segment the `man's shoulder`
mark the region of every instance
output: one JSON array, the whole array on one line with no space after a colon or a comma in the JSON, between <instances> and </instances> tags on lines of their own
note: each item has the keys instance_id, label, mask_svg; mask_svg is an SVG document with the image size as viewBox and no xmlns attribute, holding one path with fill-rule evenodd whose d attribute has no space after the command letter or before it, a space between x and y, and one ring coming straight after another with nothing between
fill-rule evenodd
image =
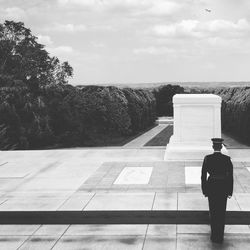
<instances>
[{"instance_id":1,"label":"man's shoulder","mask_svg":"<svg viewBox=\"0 0 250 250\"><path fill-rule=\"evenodd\" d=\"M220 157L226 160L230 160L231 158L227 155L221 153L220 155L222 155Z\"/></svg>"},{"instance_id":2,"label":"man's shoulder","mask_svg":"<svg viewBox=\"0 0 250 250\"><path fill-rule=\"evenodd\" d=\"M210 155L206 155L204 158L210 159L209 158L213 157L213 154L208 154Z\"/></svg>"},{"instance_id":3,"label":"man's shoulder","mask_svg":"<svg viewBox=\"0 0 250 250\"><path fill-rule=\"evenodd\" d=\"M231 159L229 156L221 153L219 154L213 154L215 153L207 155L206 154L205 158L210 159L215 158L219 158L217 157L223 158L229 160L227 159Z\"/></svg>"},{"instance_id":4,"label":"man's shoulder","mask_svg":"<svg viewBox=\"0 0 250 250\"><path fill-rule=\"evenodd\" d=\"M213 159L211 158L212 154L208 154L210 155L206 155L203 160L203 162L204 164L209 162L211 160L209 159Z\"/></svg>"},{"instance_id":5,"label":"man's shoulder","mask_svg":"<svg viewBox=\"0 0 250 250\"><path fill-rule=\"evenodd\" d=\"M227 155L223 154L221 154L224 158L229 159L231 159L231 157Z\"/></svg>"}]
</instances>

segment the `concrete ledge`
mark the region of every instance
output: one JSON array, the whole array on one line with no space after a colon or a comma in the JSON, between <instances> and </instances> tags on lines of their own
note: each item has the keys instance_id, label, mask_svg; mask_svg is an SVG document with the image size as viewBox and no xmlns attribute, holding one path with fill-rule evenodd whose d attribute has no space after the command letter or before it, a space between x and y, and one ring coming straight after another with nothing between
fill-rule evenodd
<instances>
[{"instance_id":1,"label":"concrete ledge","mask_svg":"<svg viewBox=\"0 0 250 250\"><path fill-rule=\"evenodd\" d=\"M125 210L113 211L108 211L10 211L4 211L0 212L0 223L3 224L209 224L209 211L181 210L178 211L174 210L160 210L156 211L148 210L137 210L131 211ZM226 224L235 225L250 225L250 211L226 211Z\"/></svg>"},{"instance_id":2,"label":"concrete ledge","mask_svg":"<svg viewBox=\"0 0 250 250\"><path fill-rule=\"evenodd\" d=\"M173 103L176 104L185 104L183 105L196 104L201 105L214 103L219 104L221 104L221 100L222 101L220 96L213 94L177 94L173 96Z\"/></svg>"}]
</instances>

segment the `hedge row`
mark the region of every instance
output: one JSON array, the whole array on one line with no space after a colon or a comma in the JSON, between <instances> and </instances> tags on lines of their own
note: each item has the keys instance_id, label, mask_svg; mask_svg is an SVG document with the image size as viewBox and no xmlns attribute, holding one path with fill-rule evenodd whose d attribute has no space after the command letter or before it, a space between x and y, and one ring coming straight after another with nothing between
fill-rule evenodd
<instances>
[{"instance_id":1,"label":"hedge row","mask_svg":"<svg viewBox=\"0 0 250 250\"><path fill-rule=\"evenodd\" d=\"M243 142L250 144L250 87L236 87L234 88L218 88L207 90L207 92L213 93L218 95L222 97L222 129L227 132L239 139Z\"/></svg>"},{"instance_id":2,"label":"hedge row","mask_svg":"<svg viewBox=\"0 0 250 250\"><path fill-rule=\"evenodd\" d=\"M137 133L145 129L153 124L155 120L155 99L153 94L147 90L125 88L123 89L112 87L88 86L81 88L74 87L70 85L52 85L41 87L39 91L35 93L25 86L0 87L0 138L7 140L4 145L0 145L2 149L7 149L5 145L11 145L18 149L32 149L52 147L95 146L110 145L120 138L125 138Z\"/></svg>"}]
</instances>

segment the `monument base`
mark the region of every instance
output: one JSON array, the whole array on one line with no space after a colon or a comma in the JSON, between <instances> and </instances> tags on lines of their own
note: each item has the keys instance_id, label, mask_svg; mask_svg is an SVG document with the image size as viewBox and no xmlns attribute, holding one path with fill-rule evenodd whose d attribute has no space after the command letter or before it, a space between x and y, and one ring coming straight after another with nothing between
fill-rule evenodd
<instances>
[{"instance_id":1,"label":"monument base","mask_svg":"<svg viewBox=\"0 0 250 250\"><path fill-rule=\"evenodd\" d=\"M167 146L165 153L164 160L177 160L181 161L190 160L200 160L202 161L206 155L211 154L214 152L211 145L197 145L193 144L191 145L185 144L187 145L180 144L182 145L176 145L169 143ZM223 145L222 151L220 151L224 154L229 155L228 151Z\"/></svg>"}]
</instances>

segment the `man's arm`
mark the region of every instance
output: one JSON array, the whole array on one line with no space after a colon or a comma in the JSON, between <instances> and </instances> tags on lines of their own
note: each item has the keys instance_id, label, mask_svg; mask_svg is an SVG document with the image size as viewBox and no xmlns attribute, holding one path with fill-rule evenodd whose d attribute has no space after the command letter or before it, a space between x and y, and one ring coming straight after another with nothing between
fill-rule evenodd
<instances>
[{"instance_id":1,"label":"man's arm","mask_svg":"<svg viewBox=\"0 0 250 250\"><path fill-rule=\"evenodd\" d=\"M205 157L203 161L202 169L201 178L201 184L202 192L206 197L207 195L207 157Z\"/></svg>"},{"instance_id":2,"label":"man's arm","mask_svg":"<svg viewBox=\"0 0 250 250\"><path fill-rule=\"evenodd\" d=\"M234 184L233 175L233 165L230 158L229 159L229 164L228 162L229 168L229 174L228 179L229 177L228 182L228 196L229 196L231 197L233 193L233 182Z\"/></svg>"}]
</instances>

